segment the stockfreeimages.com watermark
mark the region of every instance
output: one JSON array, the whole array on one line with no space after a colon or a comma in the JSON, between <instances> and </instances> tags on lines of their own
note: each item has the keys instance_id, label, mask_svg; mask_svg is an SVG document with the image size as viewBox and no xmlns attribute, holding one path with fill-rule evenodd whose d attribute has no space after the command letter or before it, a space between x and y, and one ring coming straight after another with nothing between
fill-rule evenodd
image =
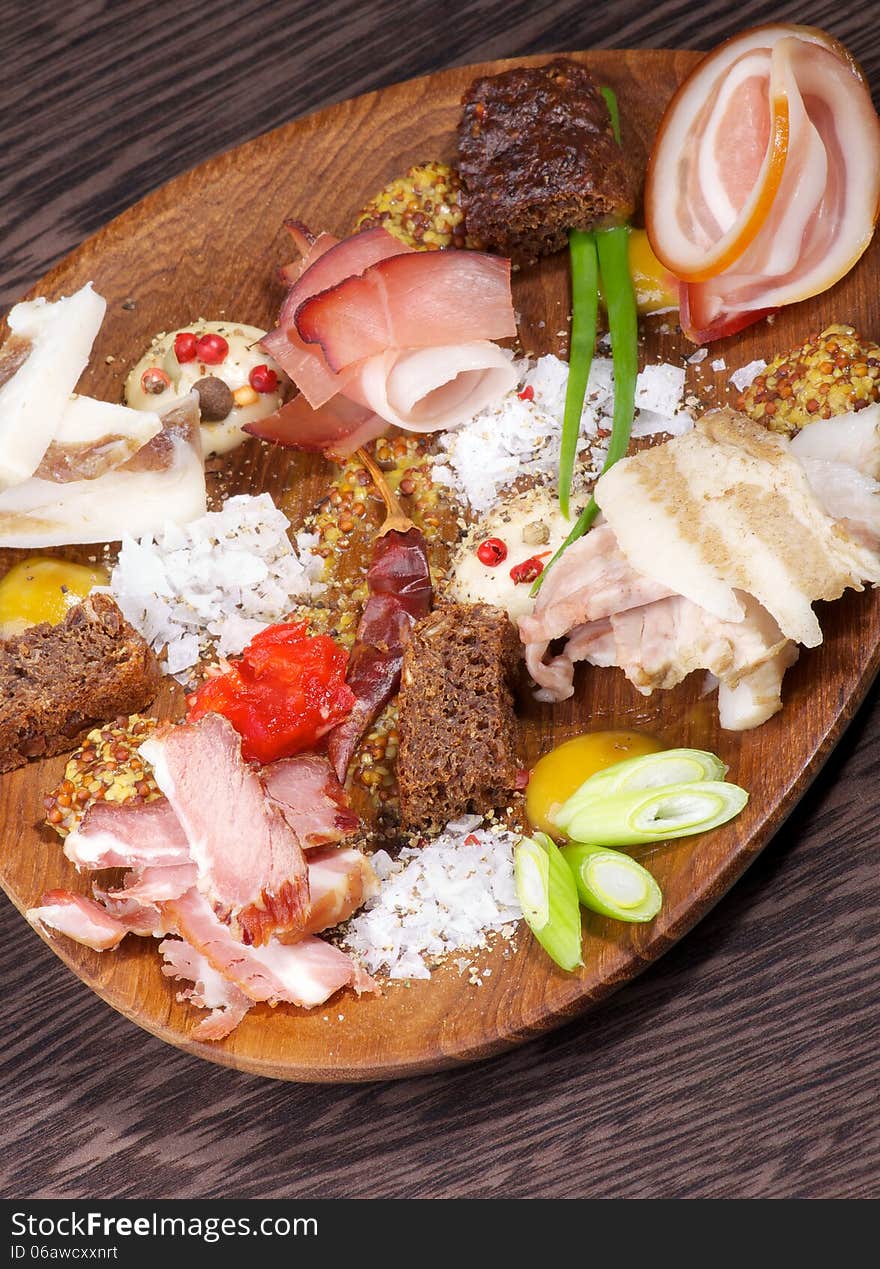
<instances>
[{"instance_id":1,"label":"stockfreeimages.com watermark","mask_svg":"<svg viewBox=\"0 0 880 1269\"><path fill-rule=\"evenodd\" d=\"M195 1238L207 1243L215 1243L224 1238L247 1237L318 1237L318 1221L313 1217L268 1216L253 1220L248 1217L200 1217L164 1216L155 1212L137 1217L109 1216L99 1211L77 1212L72 1209L69 1214L58 1216L39 1216L23 1212L13 1212L11 1216L11 1235L14 1240L43 1238L57 1240L83 1238L109 1240L136 1238ZM12 1242L11 1259L36 1258L54 1258L51 1248L33 1243L29 1247L23 1242ZM93 1249L82 1248L83 1258ZM114 1247L99 1250L115 1251Z\"/></svg>"}]
</instances>

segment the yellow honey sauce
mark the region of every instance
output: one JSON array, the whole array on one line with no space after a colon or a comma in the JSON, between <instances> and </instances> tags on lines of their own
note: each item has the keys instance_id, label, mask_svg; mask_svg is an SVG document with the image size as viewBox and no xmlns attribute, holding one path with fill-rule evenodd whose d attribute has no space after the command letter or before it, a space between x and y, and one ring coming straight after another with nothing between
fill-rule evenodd
<instances>
[{"instance_id":1,"label":"yellow honey sauce","mask_svg":"<svg viewBox=\"0 0 880 1269\"><path fill-rule=\"evenodd\" d=\"M563 742L541 758L532 769L526 792L526 813L532 828L559 839L561 835L552 818L555 811L585 780L599 771L625 760L661 751L665 747L657 738L642 732L623 730L608 730L588 733Z\"/></svg>"},{"instance_id":2,"label":"yellow honey sauce","mask_svg":"<svg viewBox=\"0 0 880 1269\"><path fill-rule=\"evenodd\" d=\"M0 638L10 638L35 625L45 622L55 625L63 620L67 612L96 586L106 585L109 579L106 570L100 567L80 565L52 557L33 556L12 567L0 580Z\"/></svg>"}]
</instances>

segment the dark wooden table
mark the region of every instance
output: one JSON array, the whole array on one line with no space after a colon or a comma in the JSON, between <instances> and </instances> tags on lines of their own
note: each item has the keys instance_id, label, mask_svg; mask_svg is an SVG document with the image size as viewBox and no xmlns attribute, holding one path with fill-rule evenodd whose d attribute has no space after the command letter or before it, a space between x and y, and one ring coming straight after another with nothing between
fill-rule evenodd
<instances>
[{"instance_id":1,"label":"dark wooden table","mask_svg":"<svg viewBox=\"0 0 880 1269\"><path fill-rule=\"evenodd\" d=\"M657 965L589 1016L491 1063L398 1084L334 1087L284 1085L247 1077L192 1059L139 1031L90 994L27 929L8 901L0 902L0 1011L3 1057L0 1085L0 1191L5 1197L538 1196L877 1196L880 1147L877 1106L880 939L878 869L880 710L875 690L806 800L748 874L695 931ZM447 65L527 53L598 46L712 46L737 29L772 17L822 25L845 41L880 89L880 34L865 3L741 4L630 0L588 6L581 0L432 0L335 0L331 5L234 0L187 6L176 0L0 0L0 305L7 306L57 259L148 190L216 153L320 105Z\"/></svg>"}]
</instances>

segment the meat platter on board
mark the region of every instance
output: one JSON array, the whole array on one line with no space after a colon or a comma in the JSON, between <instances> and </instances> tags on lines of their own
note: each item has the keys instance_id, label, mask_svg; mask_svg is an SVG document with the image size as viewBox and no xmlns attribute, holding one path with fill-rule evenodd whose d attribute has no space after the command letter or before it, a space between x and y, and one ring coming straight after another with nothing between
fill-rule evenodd
<instances>
[{"instance_id":1,"label":"meat platter on board","mask_svg":"<svg viewBox=\"0 0 880 1269\"><path fill-rule=\"evenodd\" d=\"M0 653L6 693L0 797L3 889L65 963L110 1005L157 1036L205 1059L274 1078L337 1082L406 1076L488 1056L578 1015L655 960L724 894L791 812L865 696L880 664L880 505L878 252L873 235L880 128L860 73L840 46L808 28L763 27L713 52L604 50L456 68L348 101L277 129L176 179L119 217L46 275L13 313L0 358ZM867 147L861 175L834 147L843 125ZM586 380L572 431L570 358ZM540 135L539 100L556 112L555 143ZM495 165L505 129L527 140ZM785 255L795 224L802 249Z\"/></svg>"}]
</instances>

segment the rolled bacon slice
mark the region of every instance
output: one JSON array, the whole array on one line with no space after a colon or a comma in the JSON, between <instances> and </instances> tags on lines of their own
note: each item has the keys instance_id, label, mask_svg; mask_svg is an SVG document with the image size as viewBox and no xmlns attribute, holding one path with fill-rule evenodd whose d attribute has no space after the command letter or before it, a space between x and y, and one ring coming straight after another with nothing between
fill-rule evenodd
<instances>
[{"instance_id":1,"label":"rolled bacon slice","mask_svg":"<svg viewBox=\"0 0 880 1269\"><path fill-rule=\"evenodd\" d=\"M320 347L332 371L337 372L390 349L435 347L460 342L502 339L517 334L511 294L509 260L472 251L454 250L435 252L413 252L391 255L298 304L294 316L296 331L305 344ZM331 257L329 252L317 267Z\"/></svg>"},{"instance_id":2,"label":"rolled bacon slice","mask_svg":"<svg viewBox=\"0 0 880 1269\"><path fill-rule=\"evenodd\" d=\"M267 801L257 773L241 759L241 739L229 721L217 714L207 714L196 722L169 727L147 738L140 751L153 766L155 780L174 810L187 837L191 858L198 868L198 887L238 941L256 945L265 944L273 933L302 930L309 916L308 870L299 840L278 809Z\"/></svg>"},{"instance_id":3,"label":"rolled bacon slice","mask_svg":"<svg viewBox=\"0 0 880 1269\"><path fill-rule=\"evenodd\" d=\"M880 200L880 126L864 77L845 49L828 35L813 28L774 24L747 31L712 52L683 84L665 113L650 162L645 198L646 222L652 246L660 261L682 280L682 327L691 339L703 343L735 332L778 307L822 292L849 271L871 241Z\"/></svg>"}]
</instances>

